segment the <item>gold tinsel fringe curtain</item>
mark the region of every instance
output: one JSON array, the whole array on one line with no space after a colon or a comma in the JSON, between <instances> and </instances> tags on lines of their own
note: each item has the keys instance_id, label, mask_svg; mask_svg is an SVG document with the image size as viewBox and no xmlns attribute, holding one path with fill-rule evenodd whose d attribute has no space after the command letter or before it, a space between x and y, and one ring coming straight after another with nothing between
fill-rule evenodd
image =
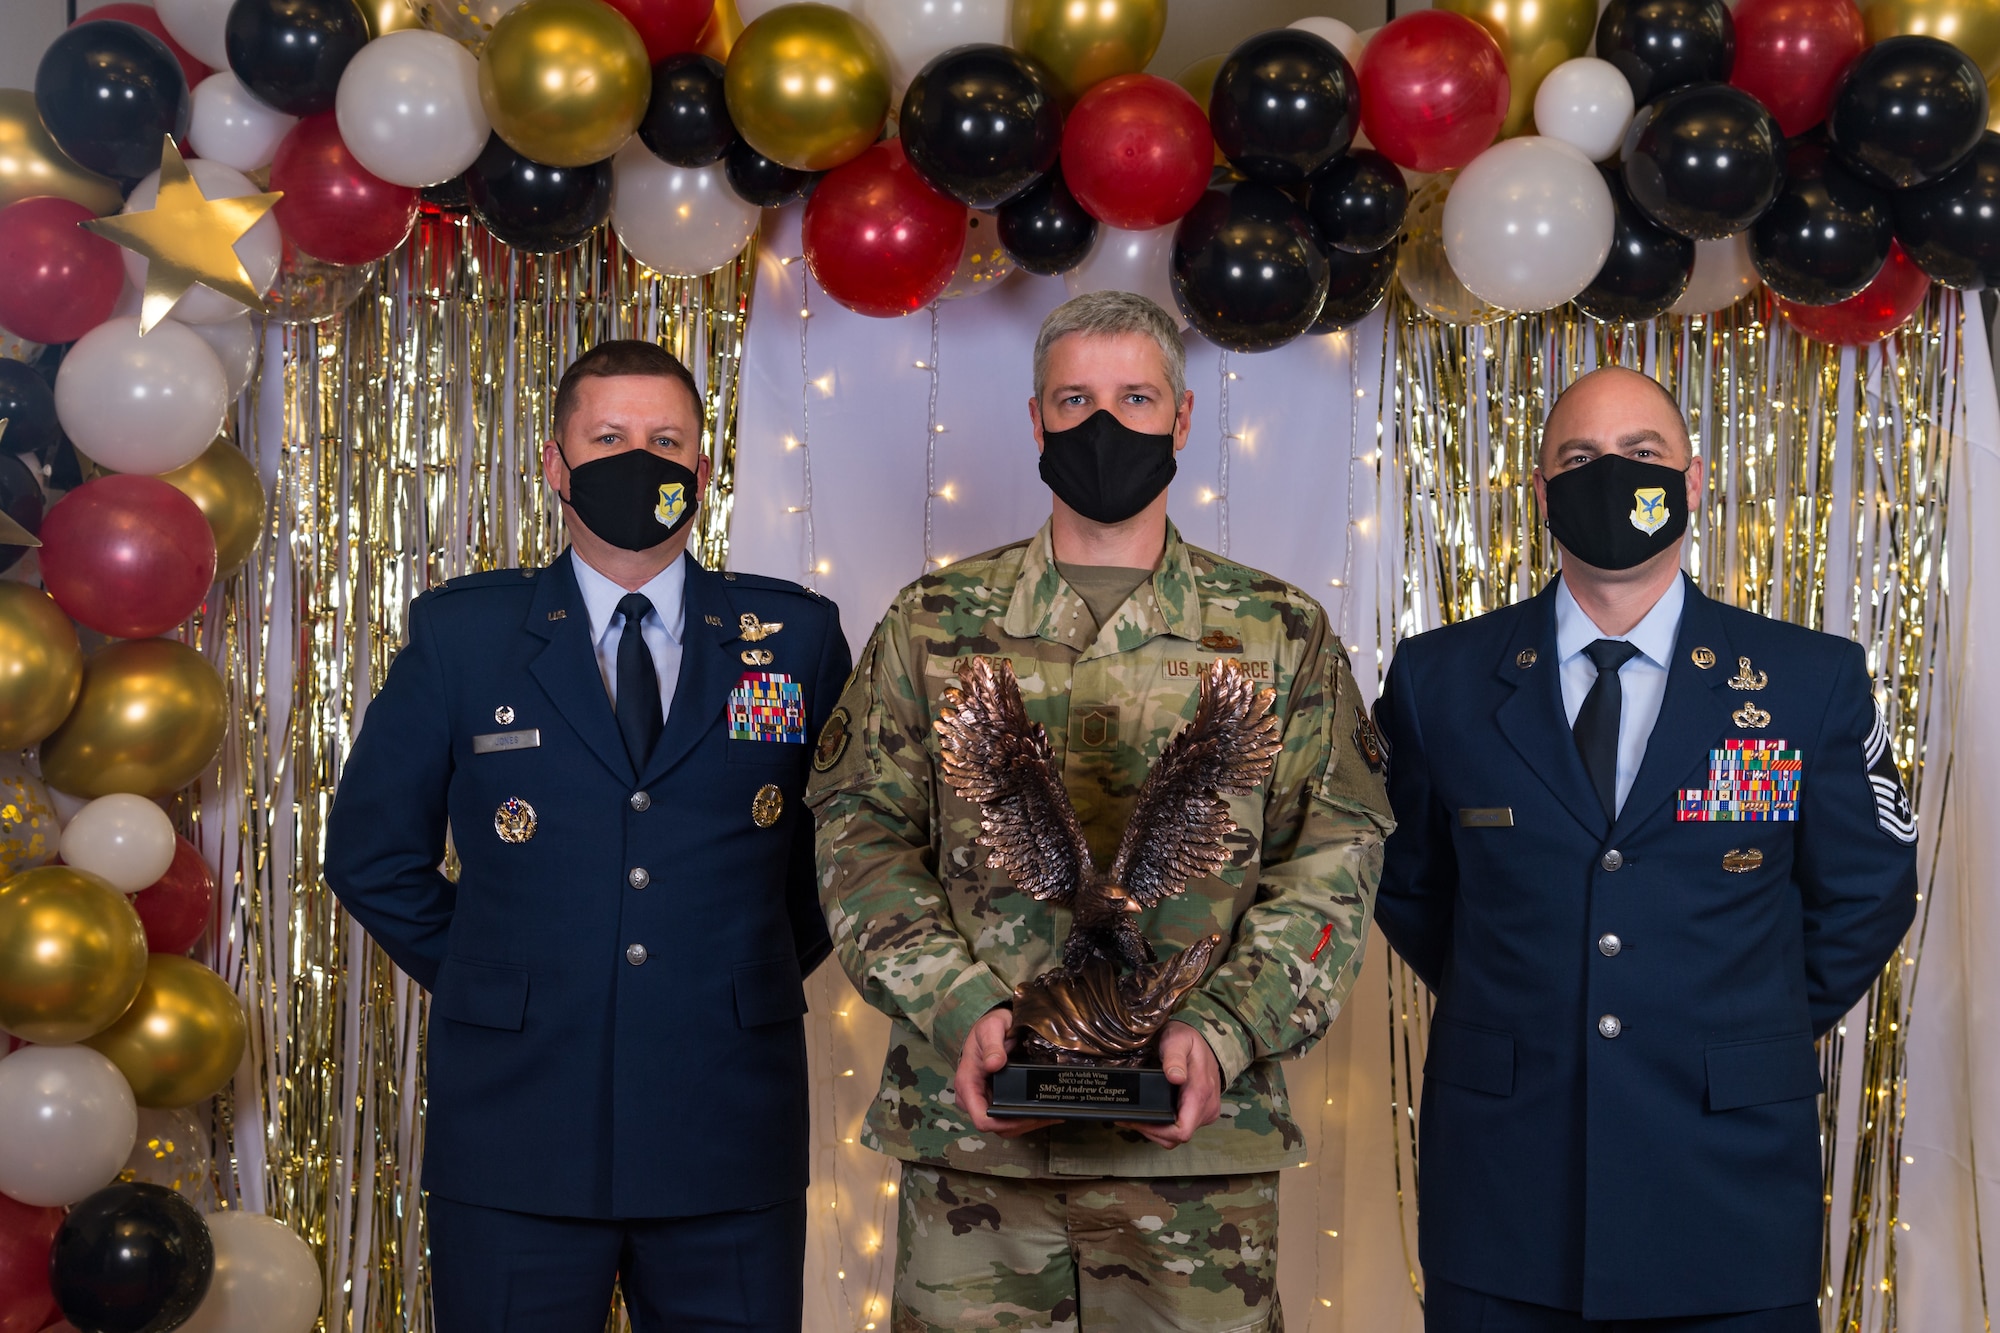
<instances>
[{"instance_id":1,"label":"gold tinsel fringe curtain","mask_svg":"<svg viewBox=\"0 0 2000 1333\"><path fill-rule=\"evenodd\" d=\"M1598 324L1567 310L1476 325L1444 325L1421 315L1399 291L1385 325L1383 399L1390 443L1377 467L1378 500L1388 543L1400 538L1400 577L1376 627L1383 643L1530 596L1554 573L1556 553L1537 514L1530 483L1542 422L1558 394L1587 369L1617 363L1649 372L1680 400L1708 466L1705 502L1690 518L1690 573L1707 594L1751 610L1852 638L1861 643L1893 733L1893 750L1921 817L1920 879L1932 879L1941 811L1951 766L1947 662L1952 621L1946 557L1952 446L1961 424L1962 313L1956 293L1939 290L1903 332L1861 350L1808 342L1772 316L1761 295L1712 315L1623 327ZM1826 1205L1822 1323L1827 1330L1888 1331L1897 1328L1897 1226L1907 1042L1927 909L1858 1012L1823 1042ZM1388 970L1395 1177L1412 1285L1422 1295L1415 1254L1416 1100L1431 1005L1422 985L1392 956Z\"/></svg>"},{"instance_id":2,"label":"gold tinsel fringe curtain","mask_svg":"<svg viewBox=\"0 0 2000 1333\"><path fill-rule=\"evenodd\" d=\"M705 388L703 448L716 464L693 547L713 567L727 555L739 361L751 287L751 252L705 279L662 278L624 255L607 231L557 257L511 251L465 220L428 219L346 312L274 331L258 381L239 412L238 441L275 481L265 540L246 572L229 581L199 630L230 689L232 721L218 782L203 792L196 818L204 851L223 868L216 961L251 1005L249 1069L217 1106L217 1165L221 1197L272 1213L322 1249L326 1330L424 1330L430 1326L419 1185L424 997L342 912L320 878L325 816L360 710L405 638L408 602L425 588L463 572L548 562L562 547L561 516L541 480L540 451L560 370L583 348L613 336L657 340L689 365Z\"/></svg>"}]
</instances>

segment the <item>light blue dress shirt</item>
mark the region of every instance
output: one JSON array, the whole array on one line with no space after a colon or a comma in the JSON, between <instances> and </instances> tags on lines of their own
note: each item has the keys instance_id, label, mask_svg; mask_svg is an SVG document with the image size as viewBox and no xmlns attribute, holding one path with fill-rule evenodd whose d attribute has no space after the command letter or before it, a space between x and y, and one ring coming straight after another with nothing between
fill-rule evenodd
<instances>
[{"instance_id":1,"label":"light blue dress shirt","mask_svg":"<svg viewBox=\"0 0 2000 1333\"><path fill-rule=\"evenodd\" d=\"M1599 638L1631 642L1639 651L1618 670L1622 697L1616 768L1616 809L1621 810L1640 767L1663 701L1672 655L1685 600L1685 580L1678 574L1649 612L1627 635L1608 635L1599 629L1574 599L1565 582L1558 587L1555 610L1557 655L1564 709L1571 726L1597 677L1597 668L1583 650Z\"/></svg>"},{"instance_id":2,"label":"light blue dress shirt","mask_svg":"<svg viewBox=\"0 0 2000 1333\"><path fill-rule=\"evenodd\" d=\"M684 619L685 560L682 556L638 590L650 600L654 610L640 622L640 632L652 658L660 689L663 722L670 714L681 662ZM605 686L615 709L617 646L626 620L616 606L628 591L592 567L572 547L572 565L587 612L594 652Z\"/></svg>"}]
</instances>

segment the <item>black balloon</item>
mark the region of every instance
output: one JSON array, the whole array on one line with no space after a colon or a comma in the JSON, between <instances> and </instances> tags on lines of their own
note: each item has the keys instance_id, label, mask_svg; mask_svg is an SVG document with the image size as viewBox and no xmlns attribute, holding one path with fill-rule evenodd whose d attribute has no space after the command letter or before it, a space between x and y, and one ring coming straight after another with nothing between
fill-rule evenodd
<instances>
[{"instance_id":1,"label":"black balloon","mask_svg":"<svg viewBox=\"0 0 2000 1333\"><path fill-rule=\"evenodd\" d=\"M333 110L341 73L369 38L367 23L354 0L233 0L225 26L225 47L230 69L252 95L281 112L300 117Z\"/></svg>"},{"instance_id":2,"label":"black balloon","mask_svg":"<svg viewBox=\"0 0 2000 1333\"><path fill-rule=\"evenodd\" d=\"M1306 200L1307 215L1322 246L1360 254L1376 251L1395 241L1403 225L1408 203L1408 187L1400 169L1386 157L1370 149L1352 150L1313 176Z\"/></svg>"},{"instance_id":3,"label":"black balloon","mask_svg":"<svg viewBox=\"0 0 2000 1333\"><path fill-rule=\"evenodd\" d=\"M213 1244L201 1215L178 1193L157 1185L120 1182L94 1193L72 1207L57 1233L50 1258L51 1285L62 1314L72 1324L95 1333L165 1333L188 1320L208 1290L214 1266Z\"/></svg>"},{"instance_id":4,"label":"black balloon","mask_svg":"<svg viewBox=\"0 0 2000 1333\"><path fill-rule=\"evenodd\" d=\"M728 149L724 159L726 176L735 192L746 201L764 208L780 207L808 196L821 174L788 168L760 154L745 140L738 138Z\"/></svg>"},{"instance_id":5,"label":"black balloon","mask_svg":"<svg viewBox=\"0 0 2000 1333\"><path fill-rule=\"evenodd\" d=\"M1733 66L1734 46L1733 21L1724 0L1611 0L1597 22L1596 55L1617 67L1631 86L1636 103L1641 106L1674 89L1694 84L1727 82Z\"/></svg>"},{"instance_id":6,"label":"black balloon","mask_svg":"<svg viewBox=\"0 0 2000 1333\"><path fill-rule=\"evenodd\" d=\"M1574 300L1583 313L1603 322L1642 322L1662 315L1686 292L1696 257L1696 243L1657 226L1634 204L1615 170L1601 168L1614 204L1614 233L1610 253L1596 277Z\"/></svg>"},{"instance_id":7,"label":"black balloon","mask_svg":"<svg viewBox=\"0 0 2000 1333\"><path fill-rule=\"evenodd\" d=\"M159 167L165 137L185 138L191 116L191 95L179 63L162 39L127 22L83 23L63 31L45 51L36 71L34 95L37 111L54 141L77 163L129 186Z\"/></svg>"},{"instance_id":8,"label":"black balloon","mask_svg":"<svg viewBox=\"0 0 2000 1333\"><path fill-rule=\"evenodd\" d=\"M929 62L912 81L902 101L897 128L912 166L933 186L970 207L990 210L1024 192L1054 164L1062 142L1061 94L1050 72L1034 58L1000 45L973 44L950 49Z\"/></svg>"},{"instance_id":9,"label":"black balloon","mask_svg":"<svg viewBox=\"0 0 2000 1333\"><path fill-rule=\"evenodd\" d=\"M1210 341L1228 349L1251 352L1274 349L1299 337L1319 319L1330 284L1330 264L1315 242L1305 212L1277 187L1252 181L1224 190L1208 190L1177 226L1172 255L1172 281L1177 303L1194 328Z\"/></svg>"},{"instance_id":10,"label":"black balloon","mask_svg":"<svg viewBox=\"0 0 2000 1333\"><path fill-rule=\"evenodd\" d=\"M723 158L738 137L724 99L723 65L704 55L691 52L667 57L653 67L651 100L637 131L646 148L671 165L690 168L707 165Z\"/></svg>"},{"instance_id":11,"label":"black balloon","mask_svg":"<svg viewBox=\"0 0 2000 1333\"><path fill-rule=\"evenodd\" d=\"M20 458L10 454L0 453L0 512L31 534L38 534L45 509L45 496L33 468ZM0 538L0 572L10 567L30 548L18 545L9 545Z\"/></svg>"},{"instance_id":12,"label":"black balloon","mask_svg":"<svg viewBox=\"0 0 2000 1333\"><path fill-rule=\"evenodd\" d=\"M1960 289L2000 286L2000 136L1988 131L1967 161L1942 178L1894 196L1895 233L1912 260L1938 283Z\"/></svg>"},{"instance_id":13,"label":"black balloon","mask_svg":"<svg viewBox=\"0 0 2000 1333\"><path fill-rule=\"evenodd\" d=\"M463 215L470 210L470 202L465 177L461 174L419 191L422 203L447 215Z\"/></svg>"},{"instance_id":14,"label":"black balloon","mask_svg":"<svg viewBox=\"0 0 2000 1333\"><path fill-rule=\"evenodd\" d=\"M1329 285L1321 311L1307 332L1321 334L1348 328L1374 311L1383 301L1395 277L1399 245L1393 238L1390 243L1371 252L1359 253L1342 250L1323 251L1329 267Z\"/></svg>"},{"instance_id":15,"label":"black balloon","mask_svg":"<svg viewBox=\"0 0 2000 1333\"><path fill-rule=\"evenodd\" d=\"M1314 33L1288 28L1261 33L1238 45L1223 62L1213 83L1208 110L1215 141L1226 157L1247 177L1279 185L1296 185L1348 149L1359 126L1359 84L1355 73L1339 50Z\"/></svg>"},{"instance_id":16,"label":"black balloon","mask_svg":"<svg viewBox=\"0 0 2000 1333\"><path fill-rule=\"evenodd\" d=\"M7 423L0 437L0 453L33 454L47 462L47 453L59 444L63 435L57 420L54 398L48 381L33 367L19 360L0 358L0 419Z\"/></svg>"},{"instance_id":17,"label":"black balloon","mask_svg":"<svg viewBox=\"0 0 2000 1333\"><path fill-rule=\"evenodd\" d=\"M1072 196L1059 169L1053 169L997 212L997 225L1002 246L1021 268L1041 275L1057 275L1076 267L1086 257L1097 234L1098 223Z\"/></svg>"},{"instance_id":18,"label":"black balloon","mask_svg":"<svg viewBox=\"0 0 2000 1333\"><path fill-rule=\"evenodd\" d=\"M563 251L580 243L607 219L610 210L613 178L610 160L573 168L536 163L515 152L495 134L464 177L469 201L475 217L504 244L519 249L545 253Z\"/></svg>"},{"instance_id":19,"label":"black balloon","mask_svg":"<svg viewBox=\"0 0 2000 1333\"><path fill-rule=\"evenodd\" d=\"M1679 89L1640 111L1622 145L1623 180L1634 202L1659 226L1693 240L1719 240L1747 228L1771 205L1783 183L1786 147L1780 128L1770 113L1751 95L1728 85L1710 84Z\"/></svg>"},{"instance_id":20,"label":"black balloon","mask_svg":"<svg viewBox=\"0 0 2000 1333\"><path fill-rule=\"evenodd\" d=\"M1888 255L1892 234L1891 202L1886 194L1862 182L1845 169L1822 140L1810 139L1790 145L1785 185L1770 209L1757 221L1750 234L1750 254L1758 273L1777 296L1813 307L1834 304L1856 295L1876 277Z\"/></svg>"},{"instance_id":21,"label":"black balloon","mask_svg":"<svg viewBox=\"0 0 2000 1333\"><path fill-rule=\"evenodd\" d=\"M1963 161L1979 143L1988 119L1988 93L1980 68L1968 55L1945 42L1926 36L1890 37L1863 52L1847 69L1835 91L1826 131L1843 161L1865 180L1882 188L1908 188L1939 178Z\"/></svg>"}]
</instances>

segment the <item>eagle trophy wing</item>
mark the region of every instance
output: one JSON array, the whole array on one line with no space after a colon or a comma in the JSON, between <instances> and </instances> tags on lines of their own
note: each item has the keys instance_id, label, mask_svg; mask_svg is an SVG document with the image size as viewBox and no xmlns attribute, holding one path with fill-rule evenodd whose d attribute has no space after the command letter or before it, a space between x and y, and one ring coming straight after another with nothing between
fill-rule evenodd
<instances>
[{"instance_id":1,"label":"eagle trophy wing","mask_svg":"<svg viewBox=\"0 0 2000 1333\"><path fill-rule=\"evenodd\" d=\"M959 795L981 807L982 831L977 841L989 850L988 864L1010 877L1018 890L1038 900L1068 903L1094 871L1081 826L1059 775L1044 726L1028 719L1010 663L978 657L962 661L956 669L961 685L945 690L940 718L933 725L941 740L943 778Z\"/></svg>"},{"instance_id":2,"label":"eagle trophy wing","mask_svg":"<svg viewBox=\"0 0 2000 1333\"><path fill-rule=\"evenodd\" d=\"M1150 907L1181 891L1189 880L1213 874L1229 859L1225 840L1237 827L1222 796L1253 791L1265 781L1282 746L1276 717L1271 714L1275 691L1257 689L1240 663L1227 658L1211 665L1202 676L1196 714L1191 724L1168 743L1142 785L1118 848L1108 879L1142 907Z\"/></svg>"}]
</instances>

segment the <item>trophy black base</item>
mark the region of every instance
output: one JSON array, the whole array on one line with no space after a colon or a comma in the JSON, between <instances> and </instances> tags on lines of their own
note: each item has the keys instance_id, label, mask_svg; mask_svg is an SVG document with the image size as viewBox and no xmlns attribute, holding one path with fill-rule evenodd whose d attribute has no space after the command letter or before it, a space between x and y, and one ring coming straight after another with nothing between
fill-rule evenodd
<instances>
[{"instance_id":1,"label":"trophy black base","mask_svg":"<svg viewBox=\"0 0 2000 1333\"><path fill-rule=\"evenodd\" d=\"M1171 1123L1176 1119L1175 1090L1161 1068L1077 1066L1010 1063L992 1077L989 1114L997 1118L1048 1118L1078 1120Z\"/></svg>"}]
</instances>

